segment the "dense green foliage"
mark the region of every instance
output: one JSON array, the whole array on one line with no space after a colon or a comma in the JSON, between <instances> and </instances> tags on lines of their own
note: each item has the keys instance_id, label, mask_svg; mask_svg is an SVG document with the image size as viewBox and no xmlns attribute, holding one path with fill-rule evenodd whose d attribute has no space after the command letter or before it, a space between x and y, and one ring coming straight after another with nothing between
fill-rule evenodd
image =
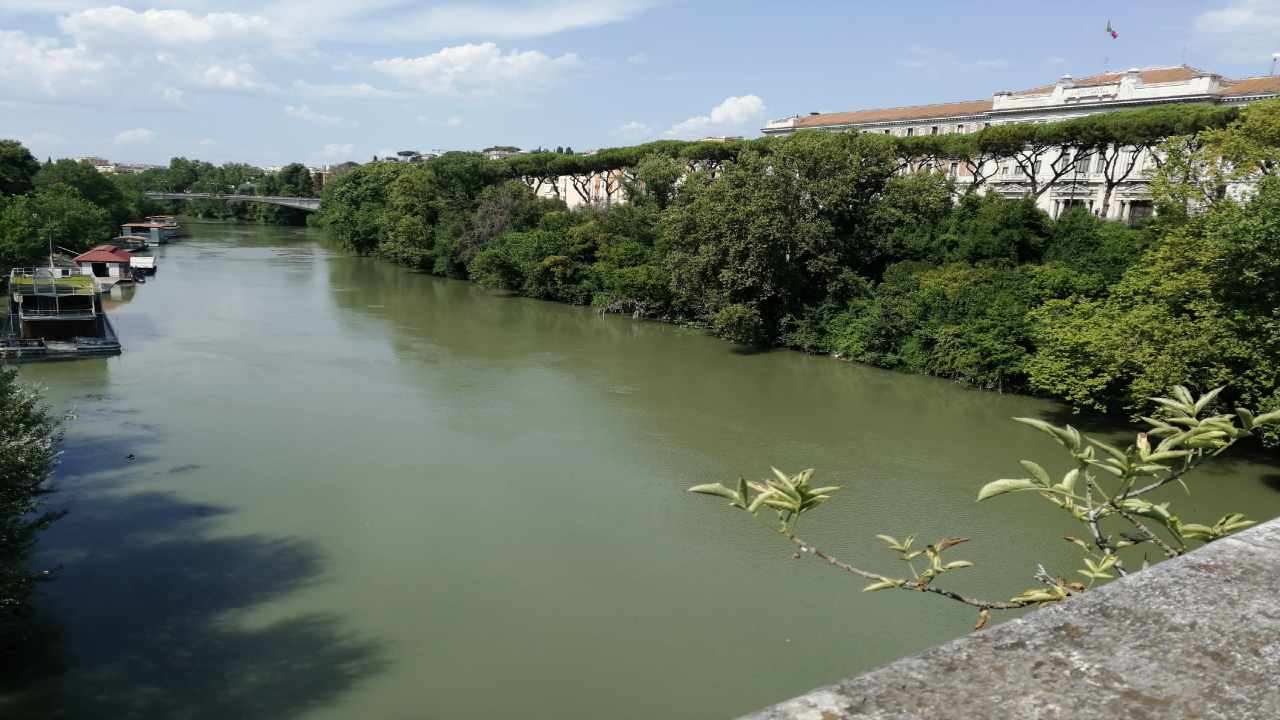
<instances>
[{"instance_id":1,"label":"dense green foliage","mask_svg":"<svg viewBox=\"0 0 1280 720\"><path fill-rule=\"evenodd\" d=\"M40 168L39 163L25 146L14 140L2 139L0 143L0 197L24 194L32 190L34 177Z\"/></svg>"},{"instance_id":2,"label":"dense green foliage","mask_svg":"<svg viewBox=\"0 0 1280 720\"><path fill-rule=\"evenodd\" d=\"M9 668L10 662L20 655L21 636L28 628L29 603L35 584L42 574L30 571L26 564L27 555L38 533L56 519L56 514L42 510L40 499L47 491L46 483L54 466L59 438L59 425L42 403L39 394L17 382L14 368L0 366L0 667Z\"/></svg>"},{"instance_id":3,"label":"dense green foliage","mask_svg":"<svg viewBox=\"0 0 1280 720\"><path fill-rule=\"evenodd\" d=\"M969 134L914 137L814 132L748 141L682 143L666 141L581 155L536 152L490 162L477 154L453 153L414 166L376 163L356 168L325 189L323 220L346 247L511 292L705 327L735 343L787 346L991 388L1045 393L1097 410L1134 411L1154 393L1176 381L1232 387L1232 400L1265 406L1280 399L1280 337L1275 259L1280 251L1280 182L1264 181L1280 168L1280 103L1270 101L1239 110L1208 106L1166 107L1101 115L1052 124L998 126ZM1101 169L1107 193L1147 172L1162 213L1140 228L1102 220L1080 207L1051 219L1033 199L1084 167ZM982 190L998 164L1034 166L1042 161L1053 170L1034 181L1001 181L999 193ZM597 204L570 212L557 198L565 191ZM1138 150L1153 153L1157 167L1139 171ZM974 171L972 182L955 183L957 164Z\"/></svg>"},{"instance_id":4,"label":"dense green foliage","mask_svg":"<svg viewBox=\"0 0 1280 720\"><path fill-rule=\"evenodd\" d=\"M130 182L141 191L217 193L298 197L316 197L315 181L307 167L298 163L288 164L273 174L244 163L227 163L220 165L175 156L167 168L151 169L130 177ZM305 211L261 203L231 202L216 200L185 200L159 203L170 214L180 213L201 218L244 221L278 225L305 225L308 215Z\"/></svg>"},{"instance_id":5,"label":"dense green foliage","mask_svg":"<svg viewBox=\"0 0 1280 720\"><path fill-rule=\"evenodd\" d=\"M112 178L103 175L91 166L67 160L39 165L22 144L9 140L0 140L0 275L7 277L10 267L47 262L50 251L77 253L110 240L115 235L119 224L150 209L140 189L129 184L124 177Z\"/></svg>"}]
</instances>

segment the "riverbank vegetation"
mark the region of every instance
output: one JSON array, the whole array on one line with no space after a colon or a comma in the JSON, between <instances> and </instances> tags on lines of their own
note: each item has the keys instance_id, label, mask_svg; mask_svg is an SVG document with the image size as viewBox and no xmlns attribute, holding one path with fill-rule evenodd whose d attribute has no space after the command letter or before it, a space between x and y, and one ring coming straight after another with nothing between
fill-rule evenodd
<instances>
[{"instance_id":1,"label":"riverbank vegetation","mask_svg":"<svg viewBox=\"0 0 1280 720\"><path fill-rule=\"evenodd\" d=\"M1151 394L1179 380L1204 388L1229 384L1232 401L1270 407L1280 399L1280 321L1277 311L1280 248L1279 103L1273 101L1238 110L1211 106L1173 106L1092 116L1053 124L996 126L971 134L899 138L880 135L814 132L748 141L682 143L667 141L582 155L535 152L492 162L477 154L451 153L417 165L375 163L359 167L325 187L322 221L352 251L375 254L439 275L464 278L514 293L669 321L697 323L734 342L833 354L882 367L942 377L984 388L1044 394L1104 412L1137 412ZM1158 213L1134 226L1100 219L1081 207L1052 218L1035 206L1034 198L1097 166L1113 192L1135 176L1150 178ZM1043 161L1053 164L1053 182L1001 182L998 192L983 192L994 182L992 168L1031 168ZM607 201L570 212L556 196L564 191ZM986 175L958 184L953 168L986 160Z\"/></svg>"},{"instance_id":2,"label":"riverbank vegetation","mask_svg":"<svg viewBox=\"0 0 1280 720\"><path fill-rule=\"evenodd\" d=\"M25 633L30 630L30 602L36 583L48 573L33 571L27 565L28 554L39 532L55 520L58 514L43 509L41 500L48 490L47 483L55 463L60 435L59 424L44 405L38 392L17 382L16 369L0 365L0 668L17 670Z\"/></svg>"},{"instance_id":3,"label":"riverbank vegetation","mask_svg":"<svg viewBox=\"0 0 1280 720\"><path fill-rule=\"evenodd\" d=\"M167 168L155 168L132 174L105 175L90 165L67 159L39 163L20 142L0 139L0 273L6 276L11 267L35 264L47 259L49 250L80 252L115 238L122 223L161 212L212 219L245 221L279 225L306 225L308 212L260 203L244 203L206 200L159 202L146 199L146 191L187 192L213 192L302 197L316 197L315 180L307 167L294 162L273 173L242 163L218 165L175 157Z\"/></svg>"},{"instance_id":4,"label":"riverbank vegetation","mask_svg":"<svg viewBox=\"0 0 1280 720\"><path fill-rule=\"evenodd\" d=\"M316 197L316 182L308 168L300 163L291 163L274 172L243 163L226 163L222 165L175 156L167 168L153 168L131 176L129 181L144 191L213 193L297 197ZM276 225L306 225L308 213L297 209L261 203L232 202L217 200L185 200L181 201L161 201L158 205L171 214L183 214L206 219L231 220Z\"/></svg>"},{"instance_id":5,"label":"riverbank vegetation","mask_svg":"<svg viewBox=\"0 0 1280 720\"><path fill-rule=\"evenodd\" d=\"M0 139L0 271L5 277L11 267L34 264L47 259L49 250L79 252L108 241L116 235L120 224L145 214L150 207L141 190L104 175L91 166L66 159L40 164L20 142Z\"/></svg>"}]
</instances>

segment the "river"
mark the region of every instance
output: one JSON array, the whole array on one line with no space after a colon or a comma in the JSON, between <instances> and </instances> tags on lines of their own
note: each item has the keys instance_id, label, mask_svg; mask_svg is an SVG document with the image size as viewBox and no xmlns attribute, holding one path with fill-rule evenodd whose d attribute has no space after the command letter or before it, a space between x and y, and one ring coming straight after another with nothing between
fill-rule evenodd
<instances>
[{"instance_id":1,"label":"river","mask_svg":"<svg viewBox=\"0 0 1280 720\"><path fill-rule=\"evenodd\" d=\"M45 384L56 407L73 411L53 505L71 512L43 537L36 560L62 569L41 595L63 669L31 688L7 716L86 718L416 718L697 719L733 716L963 634L976 620L969 610L932 596L859 592L864 583L809 560L792 560L786 543L743 514L683 491L692 484L815 466L822 482L846 486L801 533L835 554L864 566L894 571L875 534L972 537L949 554L978 564L955 574L957 589L997 596L1028 588L1037 562L1074 575L1072 547L1059 538L1074 529L1042 501L1021 495L975 504L976 490L989 479L1020 475L1020 457L1062 466L1056 445L1008 419L1022 415L1067 420L1063 407L1041 400L986 392L787 351L745 353L696 331L513 297L340 252L315 230L193 223L191 237L158 250L159 275L109 303L125 354L111 359L23 366L23 378ZM1198 522L1240 509L1259 519L1280 514L1280 470L1240 455L1223 460L1174 497L1184 517Z\"/></svg>"}]
</instances>

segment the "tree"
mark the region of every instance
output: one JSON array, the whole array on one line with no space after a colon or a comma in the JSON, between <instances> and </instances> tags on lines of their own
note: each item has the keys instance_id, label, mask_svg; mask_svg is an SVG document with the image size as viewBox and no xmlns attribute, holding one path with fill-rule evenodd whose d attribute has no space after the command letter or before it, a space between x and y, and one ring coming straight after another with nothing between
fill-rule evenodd
<instances>
[{"instance_id":1,"label":"tree","mask_svg":"<svg viewBox=\"0 0 1280 720\"><path fill-rule=\"evenodd\" d=\"M32 194L13 198L0 208L0 268L37 264L47 260L50 247L81 251L107 241L113 236L114 225L106 211L82 198L74 188L59 184L44 188Z\"/></svg>"},{"instance_id":2,"label":"tree","mask_svg":"<svg viewBox=\"0 0 1280 720\"><path fill-rule=\"evenodd\" d=\"M1170 558L1185 554L1196 544L1210 543L1255 523L1239 513L1231 513L1211 522L1191 523L1174 514L1168 502L1156 504L1147 496L1174 482L1184 484L1205 463L1263 428L1280 425L1280 408L1262 414L1246 409L1213 413L1220 388L1196 397L1183 386L1175 386L1170 397L1153 398L1158 406L1132 444L1122 449L1084 434L1070 426L1060 427L1032 417L1015 420L1048 435L1067 451L1073 467L1057 480L1041 464L1028 460L1019 461L1026 477L989 482L978 491L979 502L1011 493L1032 493L1067 513L1080 526L1082 535L1063 538L1081 550L1081 567L1070 575L1040 567L1030 574L1036 584L1008 599L986 599L965 595L942 586L946 574L974 567L974 563L945 554L969 540L963 537L946 537L920 547L915 536L876 535L900 566L901 572L864 570L834 557L797 535L800 520L830 500L840 486L812 487L813 469L791 475L773 468L774 476L755 483L740 477L735 485L707 484L690 487L690 492L727 500L730 508L760 517L794 546L796 559L808 555L868 582L863 591L903 590L933 594L977 610L976 630L986 626L992 611L1039 607L1069 599L1113 578L1138 570L1148 548Z\"/></svg>"},{"instance_id":3,"label":"tree","mask_svg":"<svg viewBox=\"0 0 1280 720\"><path fill-rule=\"evenodd\" d=\"M315 193L314 183L309 170L306 166L299 163L290 163L282 168L276 175L278 191L281 195L297 197L314 197Z\"/></svg>"},{"instance_id":4,"label":"tree","mask_svg":"<svg viewBox=\"0 0 1280 720\"><path fill-rule=\"evenodd\" d=\"M0 197L25 194L34 188L33 179L41 167L26 147L16 140L0 139Z\"/></svg>"},{"instance_id":5,"label":"tree","mask_svg":"<svg viewBox=\"0 0 1280 720\"><path fill-rule=\"evenodd\" d=\"M33 572L27 566L28 555L38 533L48 527L60 514L44 510L41 500L49 491L47 484L56 462L57 450L61 437L59 422L49 411L36 391L17 382L16 368L0 366L0 667L11 668L21 659L30 611L30 600L38 580L48 576L48 572Z\"/></svg>"},{"instance_id":6,"label":"tree","mask_svg":"<svg viewBox=\"0 0 1280 720\"><path fill-rule=\"evenodd\" d=\"M1280 356L1279 308L1280 264L1280 181L1260 183L1256 196L1246 204L1222 202L1186 225L1175 228L1127 270L1105 298L1053 300L1031 313L1037 350L1028 363L1030 383L1037 389L1080 405L1101 410L1134 412L1162 388L1181 377L1202 387L1226 385L1232 389L1226 399L1243 404L1262 404L1280 396L1280 368L1272 359Z\"/></svg>"},{"instance_id":7,"label":"tree","mask_svg":"<svg viewBox=\"0 0 1280 720\"><path fill-rule=\"evenodd\" d=\"M128 211L122 191L104 175L92 166L67 159L61 159L50 165L44 165L34 177L34 184L37 190L60 184L75 189L83 199L107 211L112 220L118 224L129 220Z\"/></svg>"},{"instance_id":8,"label":"tree","mask_svg":"<svg viewBox=\"0 0 1280 720\"><path fill-rule=\"evenodd\" d=\"M661 209L665 209L673 200L680 182L684 174L684 169L676 159L664 155L650 154L641 159L634 168L634 180L627 190L627 195L633 202L652 201Z\"/></svg>"},{"instance_id":9,"label":"tree","mask_svg":"<svg viewBox=\"0 0 1280 720\"><path fill-rule=\"evenodd\" d=\"M767 172L768 162L756 153L746 153L734 163L726 164L713 181L710 170L700 170L687 180L679 197L663 216L662 246L678 308L692 317L706 322L733 306L737 317L756 316L754 338L735 331L735 340L757 343L774 341L784 316L798 310L804 299L822 285L805 277L806 268L834 265L831 226L816 215L796 174L785 172Z\"/></svg>"}]
</instances>

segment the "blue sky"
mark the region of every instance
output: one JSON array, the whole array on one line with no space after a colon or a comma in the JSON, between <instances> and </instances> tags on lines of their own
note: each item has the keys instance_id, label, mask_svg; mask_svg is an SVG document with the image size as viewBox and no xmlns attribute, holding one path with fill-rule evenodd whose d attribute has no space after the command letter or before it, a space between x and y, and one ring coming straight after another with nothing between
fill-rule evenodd
<instances>
[{"instance_id":1,"label":"blue sky","mask_svg":"<svg viewBox=\"0 0 1280 720\"><path fill-rule=\"evenodd\" d=\"M489 145L600 147L670 137L756 133L765 120L799 112L843 110L990 97L992 91L1042 85L1067 72L1080 77L1103 70L1186 63L1234 77L1266 74L1280 45L1280 0L1034 3L1022 2L731 2L724 0L531 0L486 2L381 0L0 0L0 137L18 137L39 156L101 155L118 161L163 162L174 155L269 165L298 160L312 164L356 160L399 149L476 149ZM1121 35L1113 41L1102 32L1109 19Z\"/></svg>"}]
</instances>

